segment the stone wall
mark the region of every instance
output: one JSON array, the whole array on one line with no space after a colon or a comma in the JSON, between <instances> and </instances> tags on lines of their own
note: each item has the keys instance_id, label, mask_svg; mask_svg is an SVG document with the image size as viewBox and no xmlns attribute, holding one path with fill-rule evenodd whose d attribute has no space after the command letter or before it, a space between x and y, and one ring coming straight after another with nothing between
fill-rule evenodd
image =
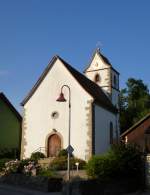
<instances>
[{"instance_id":1,"label":"stone wall","mask_svg":"<svg viewBox=\"0 0 150 195\"><path fill-rule=\"evenodd\" d=\"M127 193L135 192L141 188L141 185L135 181L135 179L122 180L118 181L107 182L103 183L97 180L90 180L78 178L76 177L72 179L69 184L66 180L63 183L62 179L58 178L50 178L35 176L37 177L26 176L22 174L10 174L12 175L2 176L0 178L0 183L3 183L15 186L17 186L30 189L43 191L48 192L58 192L62 191L62 194L65 195L69 193L71 195L119 195Z\"/></svg>"},{"instance_id":2,"label":"stone wall","mask_svg":"<svg viewBox=\"0 0 150 195\"><path fill-rule=\"evenodd\" d=\"M127 193L131 193L139 190L141 186L137 183L133 180L135 179L130 179L127 181L128 180L122 181L124 180L118 181L114 181L110 183L102 183L97 180L87 180L72 182L69 186L69 188L67 184L63 189L63 195L66 195L69 189L70 192L70 195L119 195L123 194L122 195Z\"/></svg>"},{"instance_id":3,"label":"stone wall","mask_svg":"<svg viewBox=\"0 0 150 195\"><path fill-rule=\"evenodd\" d=\"M80 178L80 180L82 179L86 180L84 179L88 179L88 177L85 170L81 170L77 171L75 170L71 170L70 173L71 180L74 179ZM61 179L62 177L65 182L67 179L67 171L57 171L57 174Z\"/></svg>"},{"instance_id":4,"label":"stone wall","mask_svg":"<svg viewBox=\"0 0 150 195\"><path fill-rule=\"evenodd\" d=\"M60 178L50 178L39 176L28 176L21 174L12 174L8 175L2 176L0 178L0 183L3 183L13 185L19 186L25 188L37 190L48 192L58 192L62 190L62 179Z\"/></svg>"}]
</instances>

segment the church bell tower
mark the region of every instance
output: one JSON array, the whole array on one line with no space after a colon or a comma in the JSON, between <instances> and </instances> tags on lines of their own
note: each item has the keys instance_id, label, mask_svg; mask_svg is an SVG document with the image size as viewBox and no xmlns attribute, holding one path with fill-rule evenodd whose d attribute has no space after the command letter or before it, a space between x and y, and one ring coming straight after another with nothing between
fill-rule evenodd
<instances>
[{"instance_id":1,"label":"church bell tower","mask_svg":"<svg viewBox=\"0 0 150 195\"><path fill-rule=\"evenodd\" d=\"M99 47L94 53L91 61L87 68L85 69L84 73L86 76L88 78L100 86L105 93L110 99L114 106L119 107L119 74L112 66L112 65L106 57L101 53Z\"/></svg>"}]
</instances>

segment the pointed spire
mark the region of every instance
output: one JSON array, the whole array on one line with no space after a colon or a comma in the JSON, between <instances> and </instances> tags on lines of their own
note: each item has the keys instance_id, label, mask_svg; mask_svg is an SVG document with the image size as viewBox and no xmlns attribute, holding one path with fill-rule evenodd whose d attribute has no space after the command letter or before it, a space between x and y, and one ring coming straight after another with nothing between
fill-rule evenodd
<instances>
[{"instance_id":1,"label":"pointed spire","mask_svg":"<svg viewBox=\"0 0 150 195\"><path fill-rule=\"evenodd\" d=\"M89 64L85 69L83 72L85 73L86 71L90 66L96 54L98 54L101 59L102 57L102 59L107 65L112 66L110 62L107 57L104 56L101 52L101 50L99 46L97 44L97 46L93 53L91 60Z\"/></svg>"},{"instance_id":2,"label":"pointed spire","mask_svg":"<svg viewBox=\"0 0 150 195\"><path fill-rule=\"evenodd\" d=\"M100 48L102 48L103 44L102 45L101 41L98 41L96 44L96 49L97 47L96 52L100 53L100 51L101 53Z\"/></svg>"},{"instance_id":3,"label":"pointed spire","mask_svg":"<svg viewBox=\"0 0 150 195\"><path fill-rule=\"evenodd\" d=\"M96 50L97 53L102 53L100 51L100 47L97 47Z\"/></svg>"}]
</instances>

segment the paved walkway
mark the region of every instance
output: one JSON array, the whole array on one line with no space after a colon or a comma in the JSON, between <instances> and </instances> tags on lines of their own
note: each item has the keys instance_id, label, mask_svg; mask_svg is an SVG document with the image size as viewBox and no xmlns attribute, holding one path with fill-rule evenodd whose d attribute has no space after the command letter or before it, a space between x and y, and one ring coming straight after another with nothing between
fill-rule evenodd
<instances>
[{"instance_id":1,"label":"paved walkway","mask_svg":"<svg viewBox=\"0 0 150 195\"><path fill-rule=\"evenodd\" d=\"M4 184L0 184L0 195L62 195L62 193L56 192L58 193L43 192L39 191L35 191L22 188L8 185Z\"/></svg>"}]
</instances>

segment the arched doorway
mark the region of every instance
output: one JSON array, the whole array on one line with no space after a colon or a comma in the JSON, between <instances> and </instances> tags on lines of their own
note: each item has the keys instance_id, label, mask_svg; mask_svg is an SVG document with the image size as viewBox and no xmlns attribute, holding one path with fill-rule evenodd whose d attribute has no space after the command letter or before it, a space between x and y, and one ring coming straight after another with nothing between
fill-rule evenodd
<instances>
[{"instance_id":1,"label":"arched doorway","mask_svg":"<svg viewBox=\"0 0 150 195\"><path fill-rule=\"evenodd\" d=\"M47 155L49 157L53 157L57 156L59 152L61 149L61 141L60 137L56 134L52 134L54 135L49 136L48 140Z\"/></svg>"}]
</instances>

